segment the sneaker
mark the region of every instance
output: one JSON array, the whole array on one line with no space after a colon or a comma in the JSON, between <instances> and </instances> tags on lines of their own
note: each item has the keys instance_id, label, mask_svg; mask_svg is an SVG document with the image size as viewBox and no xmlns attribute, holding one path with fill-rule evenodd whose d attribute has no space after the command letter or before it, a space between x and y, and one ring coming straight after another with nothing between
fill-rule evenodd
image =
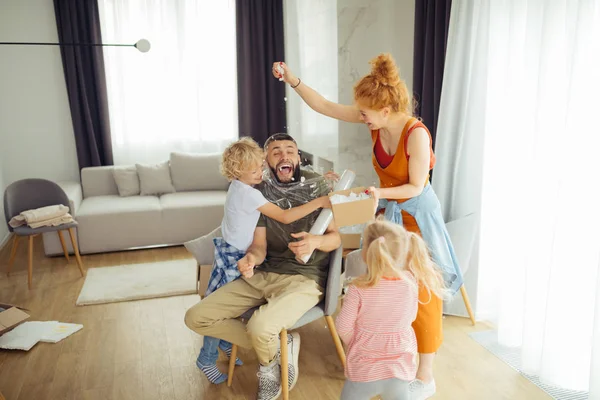
<instances>
[{"instance_id":1,"label":"sneaker","mask_svg":"<svg viewBox=\"0 0 600 400\"><path fill-rule=\"evenodd\" d=\"M298 378L298 364L300 345L300 335L296 332L287 335L288 355L288 387L291 391L297 382ZM280 366L281 363L280 352L277 353L277 359Z\"/></svg>"},{"instance_id":2,"label":"sneaker","mask_svg":"<svg viewBox=\"0 0 600 400\"><path fill-rule=\"evenodd\" d=\"M259 370L257 374L258 378L258 395L257 400L275 400L282 394L281 379L279 365L277 362L273 361L270 365L266 366L259 365Z\"/></svg>"},{"instance_id":3,"label":"sneaker","mask_svg":"<svg viewBox=\"0 0 600 400\"><path fill-rule=\"evenodd\" d=\"M429 398L433 396L436 392L436 387L435 380L432 379L428 384L418 379L415 379L410 383L409 388L411 396L411 400L424 400Z\"/></svg>"}]
</instances>

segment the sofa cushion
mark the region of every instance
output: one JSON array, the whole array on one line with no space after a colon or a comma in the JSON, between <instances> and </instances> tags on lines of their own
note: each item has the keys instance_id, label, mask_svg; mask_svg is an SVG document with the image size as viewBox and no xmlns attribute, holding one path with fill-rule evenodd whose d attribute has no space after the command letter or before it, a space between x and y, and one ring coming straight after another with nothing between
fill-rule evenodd
<instances>
[{"instance_id":1,"label":"sofa cushion","mask_svg":"<svg viewBox=\"0 0 600 400\"><path fill-rule=\"evenodd\" d=\"M175 192L174 188L171 181L169 162L164 162L157 164L150 165L142 164L136 164L137 171L140 182L140 196L157 195Z\"/></svg>"},{"instance_id":2,"label":"sofa cushion","mask_svg":"<svg viewBox=\"0 0 600 400\"><path fill-rule=\"evenodd\" d=\"M220 226L224 212L224 206L226 195L226 191L199 191L195 192L182 192L162 195L160 198L164 231L164 239L167 244L180 244L195 239L208 233Z\"/></svg>"},{"instance_id":3,"label":"sofa cushion","mask_svg":"<svg viewBox=\"0 0 600 400\"><path fill-rule=\"evenodd\" d=\"M113 168L113 176L118 189L119 195L122 197L134 196L140 194L140 184L136 166L119 166Z\"/></svg>"},{"instance_id":4,"label":"sofa cushion","mask_svg":"<svg viewBox=\"0 0 600 400\"><path fill-rule=\"evenodd\" d=\"M112 196L97 196L84 199L79 209L78 218L78 234L80 246L82 253L93 253L120 250L131 248L147 246L154 246L163 244L163 230L161 224L161 209L159 197L143 196L121 197L114 195Z\"/></svg>"},{"instance_id":5,"label":"sofa cushion","mask_svg":"<svg viewBox=\"0 0 600 400\"><path fill-rule=\"evenodd\" d=\"M114 194L113 196L95 196L84 200L80 206L78 216L103 215L114 215L152 211L160 213L161 206L159 197L153 196L134 196L123 198Z\"/></svg>"},{"instance_id":6,"label":"sofa cushion","mask_svg":"<svg viewBox=\"0 0 600 400\"><path fill-rule=\"evenodd\" d=\"M89 167L81 169L81 177L83 193L83 198L86 198L96 196L119 195L118 189L113 176L113 166L107 166L105 167Z\"/></svg>"},{"instance_id":7,"label":"sofa cushion","mask_svg":"<svg viewBox=\"0 0 600 400\"><path fill-rule=\"evenodd\" d=\"M171 173L173 184L177 192L186 191L215 190L227 190L229 182L220 174L221 154L204 154L182 153L175 152L170 154L170 161Z\"/></svg>"},{"instance_id":8,"label":"sofa cushion","mask_svg":"<svg viewBox=\"0 0 600 400\"><path fill-rule=\"evenodd\" d=\"M215 229L209 233L203 236L184 243L185 248L191 253L193 254L199 265L212 265L214 261L214 244L213 239L217 237L221 237L222 235L220 226Z\"/></svg>"}]
</instances>

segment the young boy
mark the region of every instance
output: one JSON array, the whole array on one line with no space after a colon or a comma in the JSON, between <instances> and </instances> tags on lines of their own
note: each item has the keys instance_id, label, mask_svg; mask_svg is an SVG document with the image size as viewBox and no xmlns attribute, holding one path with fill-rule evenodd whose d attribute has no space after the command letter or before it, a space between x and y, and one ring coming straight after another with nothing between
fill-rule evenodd
<instances>
[{"instance_id":1,"label":"young boy","mask_svg":"<svg viewBox=\"0 0 600 400\"><path fill-rule=\"evenodd\" d=\"M221 172L231 183L226 198L224 215L221 226L223 238L215 238L215 260L205 297L220 287L240 277L237 263L245 254L253 239L254 231L261 213L270 218L286 224L294 222L321 208L329 208L331 205L327 196L318 198L300 206L285 210L271 203L253 186L262 182L264 152L253 139L245 137L227 147L223 154ZM211 383L219 384L227 380L227 375L220 372L216 366L219 348L231 357L231 343L212 337L204 337L204 342L196 363ZM250 278L253 272L249 272L244 278ZM242 365L241 361L236 358L236 365Z\"/></svg>"}]
</instances>

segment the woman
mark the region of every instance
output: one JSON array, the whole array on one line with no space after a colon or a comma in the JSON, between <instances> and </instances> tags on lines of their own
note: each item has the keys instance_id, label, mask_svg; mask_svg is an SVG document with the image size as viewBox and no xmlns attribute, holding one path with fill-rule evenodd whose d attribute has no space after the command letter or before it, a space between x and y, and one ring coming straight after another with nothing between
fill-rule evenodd
<instances>
[{"instance_id":1,"label":"woman","mask_svg":"<svg viewBox=\"0 0 600 400\"><path fill-rule=\"evenodd\" d=\"M429 183L429 172L435 164L431 136L425 125L413 117L410 97L406 85L399 75L398 69L390 54L381 54L370 62L372 70L357 83L354 89L355 105L342 105L329 101L304 83L292 73L285 63L277 62L273 64L273 75L289 84L313 110L327 116L348 122L365 123L370 130L372 141L372 163L380 179L380 188L370 187L370 191L379 202L379 212L385 213L386 219L401 224L408 230L422 236L430 248L434 261L442 269L447 287L452 295L459 289L463 282L453 249L444 224L438 199ZM442 327L442 299L420 286L419 294L419 308L413 327L417 338L419 357L419 365L416 378L410 385L413 400L428 399L436 390L433 374L433 360L443 340Z\"/></svg>"}]
</instances>

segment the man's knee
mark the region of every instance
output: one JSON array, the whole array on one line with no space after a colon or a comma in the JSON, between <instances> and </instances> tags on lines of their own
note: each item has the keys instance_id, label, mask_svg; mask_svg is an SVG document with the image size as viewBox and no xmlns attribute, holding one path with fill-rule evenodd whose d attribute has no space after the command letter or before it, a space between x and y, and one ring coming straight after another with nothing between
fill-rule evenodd
<instances>
[{"instance_id":1,"label":"man's knee","mask_svg":"<svg viewBox=\"0 0 600 400\"><path fill-rule=\"evenodd\" d=\"M198 332L207 327L213 324L214 321L211 321L209 317L202 311L205 311L202 303L198 303L187 310L186 315L185 313L184 321L187 327L192 330Z\"/></svg>"},{"instance_id":2,"label":"man's knee","mask_svg":"<svg viewBox=\"0 0 600 400\"><path fill-rule=\"evenodd\" d=\"M254 344L266 344L273 340L273 337L277 335L281 329L277 330L276 323L272 318L268 318L264 313L257 311L248 322L246 328L248 334Z\"/></svg>"}]
</instances>

